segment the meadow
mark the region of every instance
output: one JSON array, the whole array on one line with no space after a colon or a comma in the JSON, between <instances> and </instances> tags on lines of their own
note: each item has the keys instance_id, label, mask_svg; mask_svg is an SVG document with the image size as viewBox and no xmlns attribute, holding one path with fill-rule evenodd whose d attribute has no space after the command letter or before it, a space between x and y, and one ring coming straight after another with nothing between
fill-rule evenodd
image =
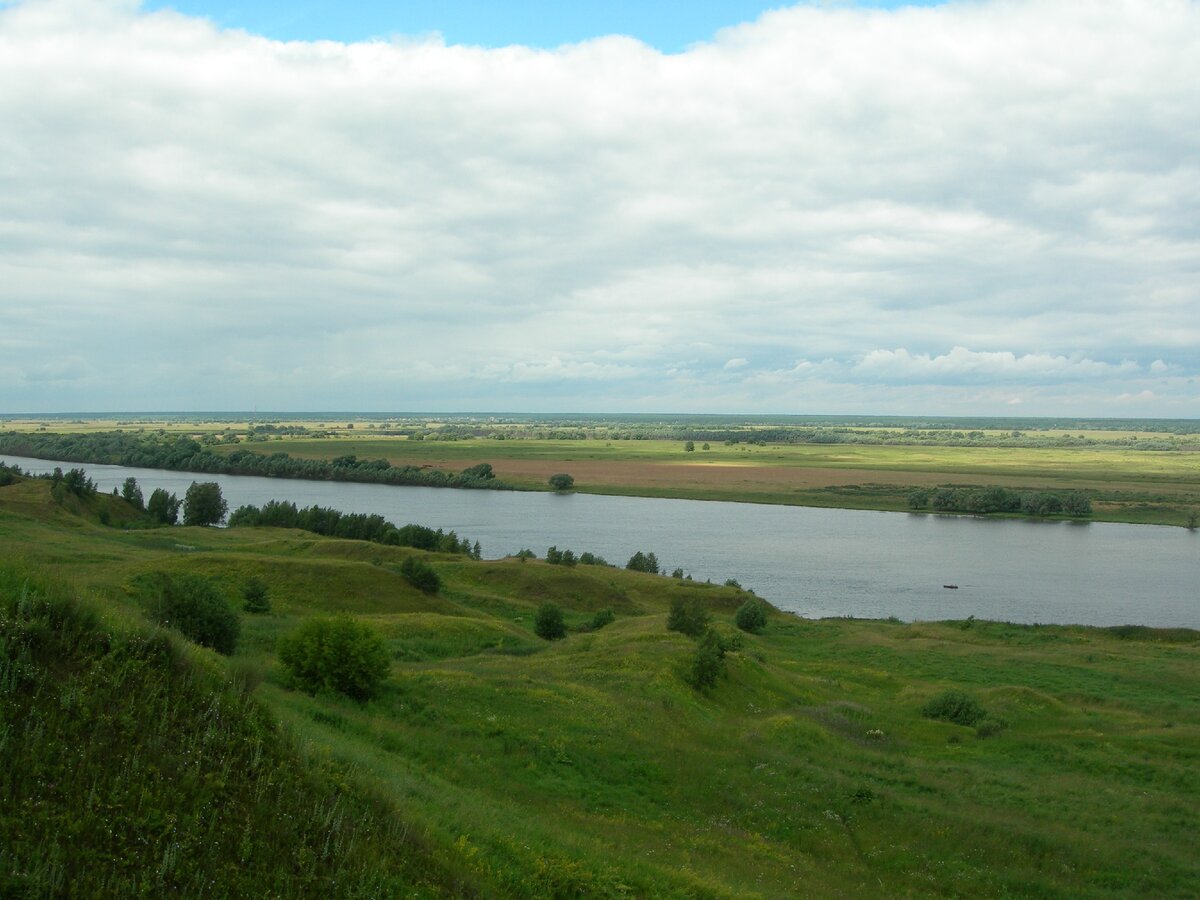
<instances>
[{"instance_id":1,"label":"meadow","mask_svg":"<svg viewBox=\"0 0 1200 900\"><path fill-rule=\"evenodd\" d=\"M44 894L73 874L71 853L91 862L93 883L135 894L199 883L170 847L189 848L207 862L208 895L349 896L684 897L892 896L1193 896L1200 891L1200 864L1194 852L1200 790L1200 632L1024 626L970 620L938 623L804 619L773 612L760 635L737 631L732 614L749 596L741 590L603 566L554 567L538 559L479 560L269 528L142 528L137 512L115 497L53 498L45 480L0 486L5 759L81 759L81 778L47 767L6 767L8 805L0 815L5 886ZM276 651L277 641L314 615L347 614L384 638L391 670L378 695L366 701L290 690ZM235 606L247 578L268 586L271 612L240 615L241 637L233 656L223 657L148 623L135 586L151 571L204 576ZM686 678L698 644L666 627L668 607L679 597L702 603L730 648L715 686L699 691ZM987 712L971 726L923 716L926 703L948 690L964 692ZM568 636L548 642L534 634L535 610L549 600L564 609ZM442 579L436 593L418 591L399 571L409 557L428 562ZM29 600L43 594L84 613L66 615ZM598 631L585 628L599 609L612 609L616 620ZM176 777L146 771L157 757ZM17 675L40 688L14 693Z\"/></svg>"}]
</instances>

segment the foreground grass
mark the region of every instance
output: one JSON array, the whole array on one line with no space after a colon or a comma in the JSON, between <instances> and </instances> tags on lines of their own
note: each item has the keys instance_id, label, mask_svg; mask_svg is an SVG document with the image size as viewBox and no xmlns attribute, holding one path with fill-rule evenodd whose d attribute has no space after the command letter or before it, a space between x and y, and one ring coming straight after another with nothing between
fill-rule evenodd
<instances>
[{"instance_id":1,"label":"foreground grass","mask_svg":"<svg viewBox=\"0 0 1200 900\"><path fill-rule=\"evenodd\" d=\"M32 660L43 685L28 708L54 727L10 726L4 752L9 775L75 746L90 754L85 777L29 776L5 786L26 816L53 797L39 784L55 782L62 806L76 810L78 841L104 879L126 860L141 860L152 892L162 844L107 843L101 806L85 806L92 783L97 803L120 809L168 736L213 755L197 767L170 763L158 780L177 808L197 801L209 768L223 780L212 797L254 796L255 809L219 818L221 804L195 805L190 820L215 842L204 859L219 871L240 865L238 841L248 832L274 836L268 811L326 810L309 823L318 837L332 796L371 812L371 838L345 831L345 881L388 896L391 888L498 896L1086 896L1193 896L1200 891L1200 863L1194 853L1200 790L1200 634L1188 631L1030 627L978 622L908 624L773 616L762 636L744 635L715 689L700 694L682 680L696 645L665 629L665 609L676 594L702 599L724 632L743 593L612 569L427 556L444 580L439 595L415 592L395 570L410 551L265 529L125 531L98 526L88 510L54 507L38 482L0 488L0 540L29 569L56 568L122 629L144 629L128 588L134 575L156 569L212 576L231 598L251 573L269 583L273 613L242 617L243 639L232 661L174 647L143 681L124 680L116 664L72 681L87 655L70 643ZM347 610L383 634L394 660L391 679L368 703L287 691L274 656L274 640L310 615ZM305 835L264 838L262 863L234 885L284 893ZM547 598L561 603L576 630L600 607L618 613L612 626L549 644L532 635L533 610ZM967 692L987 709L993 728L970 728L921 717L924 702L948 688ZM263 782L237 748L271 734L268 769L316 791L295 804L288 793L255 796ZM89 705L59 712L69 684L96 692ZM158 684L168 711L129 704ZM59 846L49 823L20 852ZM119 741L106 739L106 717L125 724ZM223 729L204 738L214 703ZM171 726L151 729L153 712ZM5 871L30 873L4 858Z\"/></svg>"}]
</instances>

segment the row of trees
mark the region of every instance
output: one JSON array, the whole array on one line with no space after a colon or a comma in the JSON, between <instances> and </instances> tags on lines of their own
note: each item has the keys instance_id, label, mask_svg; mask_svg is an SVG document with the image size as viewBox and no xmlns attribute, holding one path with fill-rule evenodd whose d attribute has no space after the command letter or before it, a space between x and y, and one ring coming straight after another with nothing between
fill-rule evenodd
<instances>
[{"instance_id":1,"label":"row of trees","mask_svg":"<svg viewBox=\"0 0 1200 900\"><path fill-rule=\"evenodd\" d=\"M1054 515L1081 517L1092 515L1091 499L1084 492L1013 491L1003 487L992 486L983 488L961 487L943 487L935 489L916 489L908 495L909 508L984 514L1001 512L1040 517Z\"/></svg>"},{"instance_id":2,"label":"row of trees","mask_svg":"<svg viewBox=\"0 0 1200 900\"><path fill-rule=\"evenodd\" d=\"M183 524L190 526L220 525L229 509L218 484L214 482L192 482L182 502L176 495L161 488L155 489L151 494L149 501L144 501L144 495L136 479L130 476L124 481L120 490L120 496L136 509L144 511L154 524L173 525L178 523L181 507L183 511Z\"/></svg>"},{"instance_id":3,"label":"row of trees","mask_svg":"<svg viewBox=\"0 0 1200 900\"><path fill-rule=\"evenodd\" d=\"M467 538L459 538L455 531L445 532L414 524L398 527L380 515L350 514L315 505L300 509L292 502L272 500L261 507L246 505L239 507L229 518L229 527L248 527L259 526L293 528L333 537L368 541L386 545L410 547L428 551L463 554L476 559L480 557L481 548L478 542L471 544Z\"/></svg>"},{"instance_id":4,"label":"row of trees","mask_svg":"<svg viewBox=\"0 0 1200 900\"><path fill-rule=\"evenodd\" d=\"M385 459L360 459L354 455L345 455L330 461L292 458L286 453L263 454L239 449L227 456L216 453L189 437L125 432L100 432L77 434L31 433L0 433L0 453L40 458L208 473L435 487L513 489L496 478L490 464L480 463L456 473L414 466L393 466Z\"/></svg>"}]
</instances>

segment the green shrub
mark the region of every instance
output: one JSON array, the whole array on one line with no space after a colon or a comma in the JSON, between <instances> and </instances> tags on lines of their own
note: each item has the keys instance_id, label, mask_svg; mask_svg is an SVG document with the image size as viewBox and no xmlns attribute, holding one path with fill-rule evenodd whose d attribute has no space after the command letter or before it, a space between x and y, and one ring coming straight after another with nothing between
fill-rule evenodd
<instances>
[{"instance_id":1,"label":"green shrub","mask_svg":"<svg viewBox=\"0 0 1200 900\"><path fill-rule=\"evenodd\" d=\"M158 623L175 629L194 642L226 655L234 653L240 631L240 624L236 614L211 580L197 575L156 572L137 578L135 582L139 591L146 600L148 613Z\"/></svg>"},{"instance_id":2,"label":"green shrub","mask_svg":"<svg viewBox=\"0 0 1200 900\"><path fill-rule=\"evenodd\" d=\"M679 632L694 638L699 638L705 633L709 624L709 615L700 603L694 599L674 598L671 603L667 624L668 630Z\"/></svg>"},{"instance_id":3,"label":"green shrub","mask_svg":"<svg viewBox=\"0 0 1200 900\"><path fill-rule=\"evenodd\" d=\"M565 473L551 475L548 482L555 491L565 491L569 490L573 487L574 481L573 476Z\"/></svg>"},{"instance_id":4,"label":"green shrub","mask_svg":"<svg viewBox=\"0 0 1200 900\"><path fill-rule=\"evenodd\" d=\"M987 713L977 701L960 691L951 690L938 695L927 702L920 712L926 718L942 720L969 727L975 725L986 717Z\"/></svg>"},{"instance_id":5,"label":"green shrub","mask_svg":"<svg viewBox=\"0 0 1200 900\"><path fill-rule=\"evenodd\" d=\"M250 613L266 613L270 611L271 607L268 595L268 588L266 584L261 578L256 576L249 578L242 586L243 610Z\"/></svg>"},{"instance_id":6,"label":"green shrub","mask_svg":"<svg viewBox=\"0 0 1200 900\"><path fill-rule=\"evenodd\" d=\"M382 639L368 627L347 617L310 619L279 641L278 654L292 685L310 694L323 690L337 692L357 700L365 700L374 695L390 669L388 655Z\"/></svg>"},{"instance_id":7,"label":"green shrub","mask_svg":"<svg viewBox=\"0 0 1200 900\"><path fill-rule=\"evenodd\" d=\"M552 603L546 603L539 607L535 616L534 627L535 633L540 637L546 640L557 640L565 637L566 633L562 610L556 605Z\"/></svg>"},{"instance_id":8,"label":"green shrub","mask_svg":"<svg viewBox=\"0 0 1200 900\"><path fill-rule=\"evenodd\" d=\"M767 623L766 607L761 603L753 598L740 605L735 614L735 624L743 631L757 634L763 630Z\"/></svg>"},{"instance_id":9,"label":"green shrub","mask_svg":"<svg viewBox=\"0 0 1200 900\"><path fill-rule=\"evenodd\" d=\"M698 690L710 688L715 685L725 666L725 651L720 638L714 631L708 630L697 647L687 678L688 683Z\"/></svg>"},{"instance_id":10,"label":"green shrub","mask_svg":"<svg viewBox=\"0 0 1200 900\"><path fill-rule=\"evenodd\" d=\"M615 621L615 613L610 609L606 608L596 612L589 624L589 630L598 630Z\"/></svg>"},{"instance_id":11,"label":"green shrub","mask_svg":"<svg viewBox=\"0 0 1200 900\"><path fill-rule=\"evenodd\" d=\"M441 582L440 578L434 569L425 560L414 557L409 557L401 563L400 572L413 586L426 593L436 593L440 590Z\"/></svg>"}]
</instances>

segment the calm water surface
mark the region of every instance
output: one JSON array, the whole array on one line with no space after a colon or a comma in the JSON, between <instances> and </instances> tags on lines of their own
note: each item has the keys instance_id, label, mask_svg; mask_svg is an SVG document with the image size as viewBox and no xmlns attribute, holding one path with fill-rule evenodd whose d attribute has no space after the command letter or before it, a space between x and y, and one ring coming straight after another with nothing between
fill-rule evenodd
<instances>
[{"instance_id":1,"label":"calm water surface","mask_svg":"<svg viewBox=\"0 0 1200 900\"><path fill-rule=\"evenodd\" d=\"M1200 532L1158 526L1026 521L628 497L402 487L185 473L89 464L81 465L105 492L135 476L145 495L161 487L182 497L193 480L218 482L230 507L285 499L302 506L317 504L349 512L380 514L399 525L410 522L451 530L481 543L484 557L500 557L528 546L541 557L548 546L592 552L621 565L637 550L653 551L668 571L680 566L698 580L735 578L779 607L806 616L897 617L908 621L974 617L1026 623L1135 624L1200 628ZM79 464L0 456L1 460L38 474Z\"/></svg>"}]
</instances>

